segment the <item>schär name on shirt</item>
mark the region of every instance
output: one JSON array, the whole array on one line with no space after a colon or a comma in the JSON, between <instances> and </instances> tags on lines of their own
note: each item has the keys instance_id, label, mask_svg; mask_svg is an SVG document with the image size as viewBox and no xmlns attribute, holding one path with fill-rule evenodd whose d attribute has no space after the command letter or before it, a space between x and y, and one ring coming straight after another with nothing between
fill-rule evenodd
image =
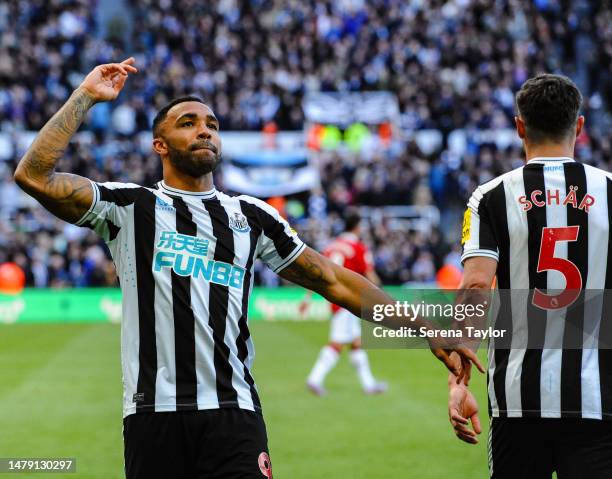
<instances>
[{"instance_id":1,"label":"sch\u00e4r name on shirt","mask_svg":"<svg viewBox=\"0 0 612 479\"><path fill-rule=\"evenodd\" d=\"M558 189L547 189L544 191L537 189L533 190L529 196L523 195L518 197L518 202L522 205L523 211L528 211L535 207L544 207L547 205L561 205L565 206L569 205L580 210L584 210L588 214L589 208L595 204L595 198L589 194L585 194L579 202L578 195L578 187L573 185L569 187L569 192L562 192Z\"/></svg>"}]
</instances>

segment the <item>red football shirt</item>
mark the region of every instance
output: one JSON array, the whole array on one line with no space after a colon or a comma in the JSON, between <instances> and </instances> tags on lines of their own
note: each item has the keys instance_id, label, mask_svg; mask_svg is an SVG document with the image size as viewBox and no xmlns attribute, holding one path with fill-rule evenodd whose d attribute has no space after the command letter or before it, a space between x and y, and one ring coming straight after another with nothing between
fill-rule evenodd
<instances>
[{"instance_id":1,"label":"red football shirt","mask_svg":"<svg viewBox=\"0 0 612 479\"><path fill-rule=\"evenodd\" d=\"M373 262L371 254L364 243L363 244L355 234L346 232L342 234L336 239L324 250L323 254L335 263L359 274L364 275L373 269ZM332 310L334 313L341 309L338 305L332 304Z\"/></svg>"}]
</instances>

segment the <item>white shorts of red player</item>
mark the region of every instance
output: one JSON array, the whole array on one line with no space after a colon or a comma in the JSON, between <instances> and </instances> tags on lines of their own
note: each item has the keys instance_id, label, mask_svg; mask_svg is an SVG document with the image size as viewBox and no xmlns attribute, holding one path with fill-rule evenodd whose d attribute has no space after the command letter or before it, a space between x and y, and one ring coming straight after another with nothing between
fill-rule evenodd
<instances>
[{"instance_id":1,"label":"white shorts of red player","mask_svg":"<svg viewBox=\"0 0 612 479\"><path fill-rule=\"evenodd\" d=\"M356 340L360 339L361 335L361 319L344 309L339 309L332 317L330 321L330 342L342 344L349 344Z\"/></svg>"}]
</instances>

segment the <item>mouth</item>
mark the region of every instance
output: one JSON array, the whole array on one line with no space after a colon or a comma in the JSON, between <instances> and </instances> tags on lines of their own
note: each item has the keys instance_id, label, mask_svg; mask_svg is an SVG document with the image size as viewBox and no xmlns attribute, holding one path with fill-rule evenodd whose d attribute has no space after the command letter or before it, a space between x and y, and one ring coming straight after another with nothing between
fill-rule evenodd
<instances>
[{"instance_id":1,"label":"mouth","mask_svg":"<svg viewBox=\"0 0 612 479\"><path fill-rule=\"evenodd\" d=\"M214 145L206 143L201 143L199 144L194 145L191 147L191 151L206 150L208 150L216 154L217 153L217 149Z\"/></svg>"}]
</instances>

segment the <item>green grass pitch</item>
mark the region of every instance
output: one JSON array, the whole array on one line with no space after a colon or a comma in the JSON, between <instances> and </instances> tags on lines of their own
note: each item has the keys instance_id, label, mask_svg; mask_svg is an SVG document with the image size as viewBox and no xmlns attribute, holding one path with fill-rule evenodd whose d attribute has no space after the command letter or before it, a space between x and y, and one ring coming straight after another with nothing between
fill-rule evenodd
<instances>
[{"instance_id":1,"label":"green grass pitch","mask_svg":"<svg viewBox=\"0 0 612 479\"><path fill-rule=\"evenodd\" d=\"M305 378L328 334L327 322L253 322L251 326L256 348L255 377L262 399L275 478L405 478L436 479L449 475L456 479L487 478L486 430L482 433L479 446L471 446L456 440L448 424L446 408L446 372L428 351L381 350L369 351L374 375L390 383L390 392L370 398L363 395L345 353L327 381L329 395L323 398L314 397L304 387ZM119 325L97 324L0 325L0 457L76 457L78 470L76 474L20 474L16 477L87 478L113 479L123 478ZM487 425L484 376L478 375L472 385L480 402L483 425Z\"/></svg>"}]
</instances>

